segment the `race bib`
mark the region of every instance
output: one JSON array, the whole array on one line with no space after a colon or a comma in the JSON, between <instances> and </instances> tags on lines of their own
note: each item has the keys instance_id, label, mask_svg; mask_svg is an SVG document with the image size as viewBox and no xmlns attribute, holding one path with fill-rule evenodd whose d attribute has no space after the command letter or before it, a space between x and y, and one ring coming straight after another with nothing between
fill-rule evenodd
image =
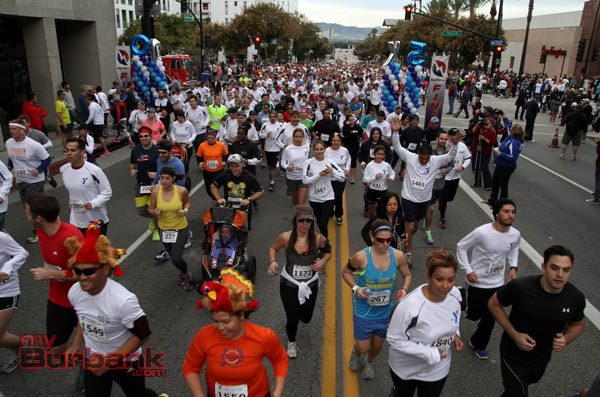
<instances>
[{"instance_id":1,"label":"race bib","mask_svg":"<svg viewBox=\"0 0 600 397\"><path fill-rule=\"evenodd\" d=\"M152 188L152 186L151 185L147 185L145 186L140 186L140 194L151 194Z\"/></svg>"},{"instance_id":2,"label":"race bib","mask_svg":"<svg viewBox=\"0 0 600 397\"><path fill-rule=\"evenodd\" d=\"M374 158L374 148L371 148L369 151L369 156L370 158Z\"/></svg>"},{"instance_id":3,"label":"race bib","mask_svg":"<svg viewBox=\"0 0 600 397\"><path fill-rule=\"evenodd\" d=\"M208 170L209 169L216 169L218 166L218 160L210 160L206 162Z\"/></svg>"},{"instance_id":4,"label":"race bib","mask_svg":"<svg viewBox=\"0 0 600 397\"><path fill-rule=\"evenodd\" d=\"M416 178L411 180L411 187L418 190L424 190L426 185L425 181L421 179L416 179Z\"/></svg>"},{"instance_id":5,"label":"race bib","mask_svg":"<svg viewBox=\"0 0 600 397\"><path fill-rule=\"evenodd\" d=\"M330 135L328 134L321 134L321 138L322 140L328 142L326 141L330 141L329 140Z\"/></svg>"},{"instance_id":6,"label":"race bib","mask_svg":"<svg viewBox=\"0 0 600 397\"><path fill-rule=\"evenodd\" d=\"M164 243L175 243L177 239L178 235L178 231L176 230L162 230L161 233L161 241Z\"/></svg>"},{"instance_id":7,"label":"race bib","mask_svg":"<svg viewBox=\"0 0 600 397\"><path fill-rule=\"evenodd\" d=\"M215 383L215 397L248 397L248 384L230 386L220 385L219 383Z\"/></svg>"},{"instance_id":8,"label":"race bib","mask_svg":"<svg viewBox=\"0 0 600 397\"><path fill-rule=\"evenodd\" d=\"M297 280L306 280L311 278L313 274L313 272L311 268L311 266L307 266L295 265L293 267L292 277Z\"/></svg>"},{"instance_id":9,"label":"race bib","mask_svg":"<svg viewBox=\"0 0 600 397\"><path fill-rule=\"evenodd\" d=\"M384 291L372 292L369 296L367 300L368 305L373 306L385 306L389 304L390 302L390 290L386 290Z\"/></svg>"},{"instance_id":10,"label":"race bib","mask_svg":"<svg viewBox=\"0 0 600 397\"><path fill-rule=\"evenodd\" d=\"M382 190L382 188L383 182L379 181L376 181L371 183L371 189L376 190Z\"/></svg>"},{"instance_id":11,"label":"race bib","mask_svg":"<svg viewBox=\"0 0 600 397\"><path fill-rule=\"evenodd\" d=\"M327 190L328 190L326 185L322 185L324 186L315 186L315 191L314 189L315 194L326 194Z\"/></svg>"},{"instance_id":12,"label":"race bib","mask_svg":"<svg viewBox=\"0 0 600 397\"><path fill-rule=\"evenodd\" d=\"M408 150L415 151L417 147L417 143L409 143L408 146Z\"/></svg>"},{"instance_id":13,"label":"race bib","mask_svg":"<svg viewBox=\"0 0 600 397\"><path fill-rule=\"evenodd\" d=\"M85 212L86 210L86 209L83 202L71 202L70 205L73 211L78 212Z\"/></svg>"},{"instance_id":14,"label":"race bib","mask_svg":"<svg viewBox=\"0 0 600 397\"><path fill-rule=\"evenodd\" d=\"M505 263L498 264L492 263L489 267L488 271L489 275L493 275L492 276L504 273L505 265Z\"/></svg>"},{"instance_id":15,"label":"race bib","mask_svg":"<svg viewBox=\"0 0 600 397\"><path fill-rule=\"evenodd\" d=\"M443 337L439 339L432 343L431 347L439 348L447 351L451 348L454 338L454 336L450 336L446 337Z\"/></svg>"},{"instance_id":16,"label":"race bib","mask_svg":"<svg viewBox=\"0 0 600 397\"><path fill-rule=\"evenodd\" d=\"M80 320L81 326L83 331L86 335L92 339L99 341L106 341L107 338L104 327L104 324L92 318L88 317L82 316Z\"/></svg>"},{"instance_id":17,"label":"race bib","mask_svg":"<svg viewBox=\"0 0 600 397\"><path fill-rule=\"evenodd\" d=\"M29 175L29 169L25 168L15 168L15 172L16 176L22 176Z\"/></svg>"}]
</instances>

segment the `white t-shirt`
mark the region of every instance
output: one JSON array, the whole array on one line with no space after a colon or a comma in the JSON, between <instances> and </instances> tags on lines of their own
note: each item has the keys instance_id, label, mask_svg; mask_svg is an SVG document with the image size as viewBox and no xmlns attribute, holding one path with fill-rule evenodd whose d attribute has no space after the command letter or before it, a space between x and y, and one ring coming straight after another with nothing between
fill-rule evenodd
<instances>
[{"instance_id":1,"label":"white t-shirt","mask_svg":"<svg viewBox=\"0 0 600 397\"><path fill-rule=\"evenodd\" d=\"M190 106L185 112L185 116L187 120L191 122L198 136L205 133L210 120L210 118L206 108L201 106L197 106L195 110Z\"/></svg>"},{"instance_id":2,"label":"white t-shirt","mask_svg":"<svg viewBox=\"0 0 600 397\"><path fill-rule=\"evenodd\" d=\"M3 201L0 205L0 213L6 212L8 207L8 197L10 193L12 186L13 177L5 164L0 160L0 197Z\"/></svg>"},{"instance_id":3,"label":"white t-shirt","mask_svg":"<svg viewBox=\"0 0 600 397\"><path fill-rule=\"evenodd\" d=\"M373 88L370 93L370 101L372 105L377 106L380 104L381 104L382 93L381 89L374 90Z\"/></svg>"},{"instance_id":4,"label":"white t-shirt","mask_svg":"<svg viewBox=\"0 0 600 397\"><path fill-rule=\"evenodd\" d=\"M131 113L128 120L129 124L131 125L134 132L138 132L143 122L147 120L148 118L146 112L138 109L134 109Z\"/></svg>"},{"instance_id":5,"label":"white t-shirt","mask_svg":"<svg viewBox=\"0 0 600 397\"><path fill-rule=\"evenodd\" d=\"M384 121L380 123L376 120L373 120L367 124L366 132L369 137L370 137L371 131L374 127L378 127L380 128L382 132L382 136L388 140L388 142L390 138L392 133L390 124L386 121L384 119Z\"/></svg>"},{"instance_id":6,"label":"white t-shirt","mask_svg":"<svg viewBox=\"0 0 600 397\"><path fill-rule=\"evenodd\" d=\"M451 180L460 179L462 175L462 172L458 172L455 170L458 166L462 166L465 169L467 169L471 163L471 154L467 146L461 141L459 141L457 149L457 153L451 166L448 172L445 176L445 180Z\"/></svg>"},{"instance_id":7,"label":"white t-shirt","mask_svg":"<svg viewBox=\"0 0 600 397\"><path fill-rule=\"evenodd\" d=\"M193 125L190 121L187 120L182 123L175 121L171 123L169 135L170 139L173 141L181 143L193 143L196 136L196 131Z\"/></svg>"},{"instance_id":8,"label":"white t-shirt","mask_svg":"<svg viewBox=\"0 0 600 397\"><path fill-rule=\"evenodd\" d=\"M265 145L264 147L266 152L280 152L281 149L277 143L277 138L280 132L283 127L283 123L277 122L272 123L267 120L262 126L258 134L260 139L265 139Z\"/></svg>"},{"instance_id":9,"label":"white t-shirt","mask_svg":"<svg viewBox=\"0 0 600 397\"><path fill-rule=\"evenodd\" d=\"M403 185L401 197L414 203L421 203L430 201L432 195L433 185L438 174L439 168L453 160L457 152L457 145L453 145L449 152L443 155L433 155L427 164L423 165L419 162L418 154L413 153L401 146L398 134L393 134L392 139L394 151L398 154L401 159L406 162L406 175L403 181Z\"/></svg>"},{"instance_id":10,"label":"white t-shirt","mask_svg":"<svg viewBox=\"0 0 600 397\"><path fill-rule=\"evenodd\" d=\"M87 124L100 125L104 125L104 111L101 106L97 103L95 102L91 102L88 107L89 112L89 116L87 120L86 121Z\"/></svg>"},{"instance_id":11,"label":"white t-shirt","mask_svg":"<svg viewBox=\"0 0 600 397\"><path fill-rule=\"evenodd\" d=\"M17 183L26 183L30 184L45 181L46 177L42 171L35 176L31 175L31 170L40 166L41 162L49 157L48 153L41 144L26 136L22 141L18 142L12 138L8 139L5 143L8 155L12 161Z\"/></svg>"},{"instance_id":12,"label":"white t-shirt","mask_svg":"<svg viewBox=\"0 0 600 397\"><path fill-rule=\"evenodd\" d=\"M280 166L286 170L286 178L290 180L302 180L302 172L304 163L308 158L310 150L308 145L298 146L291 144L284 149L282 153L280 162ZM294 168L290 172L288 168L290 165Z\"/></svg>"},{"instance_id":13,"label":"white t-shirt","mask_svg":"<svg viewBox=\"0 0 600 397\"><path fill-rule=\"evenodd\" d=\"M20 294L19 280L18 271L25 262L29 255L29 253L21 246L8 234L0 231L0 272L7 274L10 277L4 283L0 283L0 298L13 297Z\"/></svg>"},{"instance_id":14,"label":"white t-shirt","mask_svg":"<svg viewBox=\"0 0 600 397\"><path fill-rule=\"evenodd\" d=\"M451 362L452 342L455 335L460 335L459 329L461 309L460 305L461 295L457 288L453 287L444 300L440 302L429 301L422 292L424 284L418 287L401 300L396 307L392 316L388 329L386 339L390 346L388 362L390 367L398 377L404 380L417 380L431 382L439 380L447 376L449 372ZM441 359L438 347L447 351L447 358Z\"/></svg>"},{"instance_id":15,"label":"white t-shirt","mask_svg":"<svg viewBox=\"0 0 600 397\"><path fill-rule=\"evenodd\" d=\"M328 159L318 160L314 157L304 162L302 173L302 180L304 184L308 185L308 199L313 202L320 203L335 199L331 183L331 180L344 177L344 172L338 166ZM333 173L322 176L319 175L321 171L329 166L333 169Z\"/></svg>"},{"instance_id":16,"label":"white t-shirt","mask_svg":"<svg viewBox=\"0 0 600 397\"><path fill-rule=\"evenodd\" d=\"M69 222L79 228L86 228L91 221L99 219L106 223L109 219L107 213L106 204L112 196L112 191L111 186L104 172L97 166L89 162L85 161L83 166L75 170L70 163L63 165L60 169L63 178L63 182L69 194L70 218ZM89 201L92 205L92 210L87 210L82 206Z\"/></svg>"},{"instance_id":17,"label":"white t-shirt","mask_svg":"<svg viewBox=\"0 0 600 397\"><path fill-rule=\"evenodd\" d=\"M91 353L109 354L116 351L129 339L134 335L128 330L134 328L134 322L145 314L138 301L137 297L123 286L112 279L108 279L104 288L98 295L91 295L82 290L79 283L75 283L68 292L68 298L77 313L78 319L83 332L85 347L90 349ZM141 348L137 348L136 352L141 352Z\"/></svg>"},{"instance_id":18,"label":"white t-shirt","mask_svg":"<svg viewBox=\"0 0 600 397\"><path fill-rule=\"evenodd\" d=\"M518 267L518 257L520 246L521 236L519 231L513 227L504 233L498 231L494 228L492 223L488 223L476 228L457 243L457 259L461 269L467 274L475 272L478 278L478 283L472 284L466 279L467 284L472 285L478 288L494 288L502 286L505 282L506 265L508 261L509 267ZM470 259L469 261L468 250L472 250Z\"/></svg>"},{"instance_id":19,"label":"white t-shirt","mask_svg":"<svg viewBox=\"0 0 600 397\"><path fill-rule=\"evenodd\" d=\"M303 143L309 146L310 142L310 137L307 127L300 123L294 127L291 123L285 123L282 128L277 139L279 145L282 149L287 146L291 144L293 140L293 131L298 128L301 128L304 132L305 137Z\"/></svg>"},{"instance_id":20,"label":"white t-shirt","mask_svg":"<svg viewBox=\"0 0 600 397\"><path fill-rule=\"evenodd\" d=\"M384 191L388 189L388 176L393 181L395 178L395 173L393 169L390 164L384 161L378 163L373 160L366 165L363 176L363 183L367 184L369 188L373 190ZM376 177L377 174L382 174L382 177L378 179Z\"/></svg>"},{"instance_id":21,"label":"white t-shirt","mask_svg":"<svg viewBox=\"0 0 600 397\"><path fill-rule=\"evenodd\" d=\"M351 158L349 152L346 148L342 146L339 149L335 150L331 147L326 148L325 153L325 158L336 164L340 169L344 171L344 175L350 171ZM339 181L343 181L347 178L334 178L334 180Z\"/></svg>"}]
</instances>

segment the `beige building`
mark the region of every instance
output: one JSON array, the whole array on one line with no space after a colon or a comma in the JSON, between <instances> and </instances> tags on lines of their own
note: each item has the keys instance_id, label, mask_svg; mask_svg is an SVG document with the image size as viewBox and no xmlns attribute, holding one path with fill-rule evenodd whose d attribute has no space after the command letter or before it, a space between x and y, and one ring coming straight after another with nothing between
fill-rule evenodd
<instances>
[{"instance_id":1,"label":"beige building","mask_svg":"<svg viewBox=\"0 0 600 397\"><path fill-rule=\"evenodd\" d=\"M577 46L582 32L581 24L582 18L582 11L574 11L565 13L534 16L531 21L524 67L524 73L535 73L544 71L550 76L565 74L571 76L575 74ZM506 49L503 53L500 66L500 70L510 70L518 72L524 43L526 18L507 19L503 21L503 27L507 44ZM544 45L547 49L562 50L566 51L566 56L560 56L548 55L545 64L540 63L540 56Z\"/></svg>"}]
</instances>

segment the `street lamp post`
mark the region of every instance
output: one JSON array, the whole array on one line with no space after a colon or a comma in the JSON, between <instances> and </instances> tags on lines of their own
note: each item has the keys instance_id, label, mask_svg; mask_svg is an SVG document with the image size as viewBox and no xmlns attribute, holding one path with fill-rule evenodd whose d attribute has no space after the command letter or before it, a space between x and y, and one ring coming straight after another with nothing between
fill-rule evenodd
<instances>
[{"instance_id":1,"label":"street lamp post","mask_svg":"<svg viewBox=\"0 0 600 397\"><path fill-rule=\"evenodd\" d=\"M200 66L201 74L200 78L202 78L202 73L204 72L205 58L205 50L204 41L203 26L202 13L203 15L202 4L202 0L200 0L200 17L198 18L194 13L189 5L189 1L183 0L177 0L175 1L180 2L194 19L198 25L200 30L200 45L201 49L200 54Z\"/></svg>"},{"instance_id":2,"label":"street lamp post","mask_svg":"<svg viewBox=\"0 0 600 397\"><path fill-rule=\"evenodd\" d=\"M530 0L529 5L526 26L525 35L524 39L522 52L519 69L519 76L523 75L524 70L525 60L527 51L528 39L533 8L534 6L534 0Z\"/></svg>"}]
</instances>

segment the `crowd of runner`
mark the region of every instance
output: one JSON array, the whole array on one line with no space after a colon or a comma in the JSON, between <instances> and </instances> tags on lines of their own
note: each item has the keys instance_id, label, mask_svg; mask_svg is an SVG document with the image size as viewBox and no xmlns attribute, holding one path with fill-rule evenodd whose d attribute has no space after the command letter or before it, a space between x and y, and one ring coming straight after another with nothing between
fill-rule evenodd
<instances>
[{"instance_id":1,"label":"crowd of runner","mask_svg":"<svg viewBox=\"0 0 600 397\"><path fill-rule=\"evenodd\" d=\"M107 205L113 196L110 181L93 157L109 155L104 136L110 118L132 145L128 171L133 181L132 200L155 241L164 244L155 261L171 261L177 270L176 284L188 291L198 287L214 321L196 334L183 364L183 376L193 396L204 396L200 374L206 365L206 390L210 396L283 396L289 360L299 357L303 348L296 343L299 322L310 323L319 292L319 274L326 270L331 251L327 228L330 217L343 225L345 184L363 184L363 212L346 215L366 218L361 234L367 246L354 254L343 268L342 279L353 291L354 344L348 365L367 381L376 378L373 362L388 341L393 396L440 396L450 369L452 350L462 351L466 343L478 359L489 359L488 344L496 321L504 330L500 347L504 396L527 396L528 385L539 382L553 351L562 351L583 332L585 297L568 281L575 259L570 249L557 245L545 249L541 276L517 277L521 234L513 226L518 204L508 198L509 177L515 171L522 143L530 139L529 119L524 127L508 118L501 110L483 106L480 95L490 90L502 97L518 95L517 108L540 98L542 111L559 112L563 123L577 130L573 142L573 160L584 131L594 120L586 109L595 92L578 91L562 79L462 73L449 76L450 114L465 113L471 124L467 130L444 129L436 116L422 129L418 114L404 115L400 106L390 113L383 107L381 70L374 66L276 65L230 75L229 79L183 89L161 90L150 102L136 98L134 88L114 86L106 97L99 86L82 92L78 116L68 104L68 82L58 93L56 111L67 163L59 169L69 200L62 204L44 189L51 160L46 136L31 125L27 115L10 121L10 138L6 143L10 164L0 163L0 230L4 229L9 192L15 184L25 213L34 229L27 242L38 243L45 266L31 269L34 280L49 282L45 333L56 338L49 354L76 353L84 347L97 354L123 353L126 368L137 368L135 357L151 335L150 323L135 295L112 278L121 274L117 261L119 252L111 246ZM238 245L231 228L220 228L210 250L209 266L216 270L220 255L225 255L221 281L196 283L183 254L193 240L187 217L192 204L190 171L201 170L210 206L230 206L245 211L251 231L253 211L269 211L258 204L266 190L274 192L276 184L283 183L294 214L290 229L276 236L267 254L269 276L280 276L280 295L286 318L286 349L272 330L247 321L247 315L258 308L252 282L233 269ZM455 199L461 175L470 167L475 175L475 186L488 192L494 221L480 226L457 242L456 256L443 249L430 250L424 268L415 266L411 247L421 226L426 244L434 245L434 215L439 212L438 228L446 229L448 205ZM6 232L0 231L0 345L15 352L0 370L7 374L19 367L19 337L8 331L20 299L19 272L29 253ZM144 376L134 376L131 369L81 368L78 386L89 396L108 396L115 381L128 396L146 394ZM473 336L460 335L460 318L464 309L468 320L479 322ZM425 272L427 283L413 287L411 269ZM274 368L274 387L270 387L262 357L268 358ZM458 273L465 274L467 290L456 288ZM585 115L585 123L573 124L574 113ZM285 254L285 263L277 263L278 252ZM456 113L453 108L456 97L462 103ZM573 101L572 109L556 104ZM58 216L69 211L69 223ZM600 200L598 191L591 202Z\"/></svg>"}]
</instances>

